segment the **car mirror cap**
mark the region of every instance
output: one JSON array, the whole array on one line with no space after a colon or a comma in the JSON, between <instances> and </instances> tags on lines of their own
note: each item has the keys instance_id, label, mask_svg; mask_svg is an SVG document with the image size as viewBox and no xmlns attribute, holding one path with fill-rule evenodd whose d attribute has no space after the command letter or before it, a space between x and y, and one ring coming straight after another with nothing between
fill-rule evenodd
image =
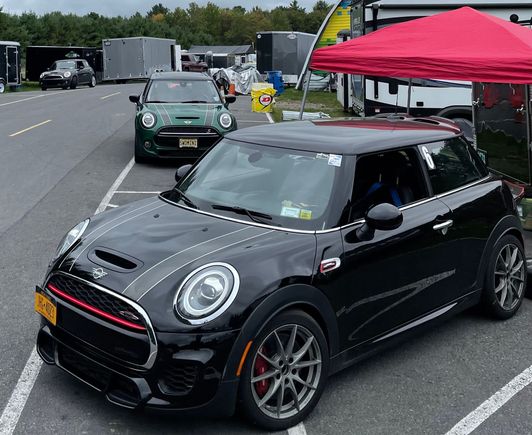
<instances>
[{"instance_id":1,"label":"car mirror cap","mask_svg":"<svg viewBox=\"0 0 532 435\"><path fill-rule=\"evenodd\" d=\"M175 178L176 182L178 182L188 173L192 166L191 164L186 164L188 165L184 165L178 168L175 174Z\"/></svg>"},{"instance_id":2,"label":"car mirror cap","mask_svg":"<svg viewBox=\"0 0 532 435\"><path fill-rule=\"evenodd\" d=\"M400 209L393 205L388 203L381 203L369 209L366 214L365 219L368 226L373 229L377 230L388 231L396 229L401 226L403 219L403 215Z\"/></svg>"},{"instance_id":3,"label":"car mirror cap","mask_svg":"<svg viewBox=\"0 0 532 435\"><path fill-rule=\"evenodd\" d=\"M140 97L137 95L130 95L129 97L129 101L133 103L139 103Z\"/></svg>"}]
</instances>

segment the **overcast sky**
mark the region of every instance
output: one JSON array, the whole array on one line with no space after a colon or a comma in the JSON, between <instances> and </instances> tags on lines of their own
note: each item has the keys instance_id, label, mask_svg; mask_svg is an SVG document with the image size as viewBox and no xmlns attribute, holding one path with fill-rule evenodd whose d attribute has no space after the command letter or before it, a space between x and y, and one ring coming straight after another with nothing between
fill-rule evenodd
<instances>
[{"instance_id":1,"label":"overcast sky","mask_svg":"<svg viewBox=\"0 0 532 435\"><path fill-rule=\"evenodd\" d=\"M79 15L83 15L92 11L108 16L125 15L130 16L138 11L143 14L150 9L155 4L160 2L171 10L177 7L186 7L191 1L184 0L91 0L0 0L0 4L5 12L13 13L17 14L26 11L32 11L38 14L59 10L65 13L75 13ZM264 9L269 9L281 5L288 5L291 0L210 0L214 3L222 7L232 7L238 5L244 5L248 9L256 5L260 6ZM311 7L317 0L299 0L300 5L307 8ZM199 4L206 4L208 0L195 0Z\"/></svg>"}]
</instances>

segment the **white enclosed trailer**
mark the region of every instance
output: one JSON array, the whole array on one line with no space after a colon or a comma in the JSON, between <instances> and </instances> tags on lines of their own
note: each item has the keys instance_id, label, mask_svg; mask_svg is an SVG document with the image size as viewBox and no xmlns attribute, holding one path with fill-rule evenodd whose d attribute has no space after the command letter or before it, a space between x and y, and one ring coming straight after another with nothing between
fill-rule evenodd
<instances>
[{"instance_id":1,"label":"white enclosed trailer","mask_svg":"<svg viewBox=\"0 0 532 435\"><path fill-rule=\"evenodd\" d=\"M171 71L175 70L175 50L176 40L145 37L134 37L132 38L126 38L106 39L102 41L103 57L103 81L117 81L121 82L132 79L148 79L153 73Z\"/></svg>"}]
</instances>

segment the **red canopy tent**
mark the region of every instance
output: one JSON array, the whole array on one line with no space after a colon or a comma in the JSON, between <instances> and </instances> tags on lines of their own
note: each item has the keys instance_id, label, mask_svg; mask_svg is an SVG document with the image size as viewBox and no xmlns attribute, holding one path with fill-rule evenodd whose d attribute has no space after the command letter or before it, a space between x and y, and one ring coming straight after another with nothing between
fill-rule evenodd
<instances>
[{"instance_id":1,"label":"red canopy tent","mask_svg":"<svg viewBox=\"0 0 532 435\"><path fill-rule=\"evenodd\" d=\"M524 84L532 83L532 30L478 11L469 7L464 7L455 10L394 25L355 39L337 45L317 49L312 56L310 69L342 73L392 77L417 78Z\"/></svg>"}]
</instances>

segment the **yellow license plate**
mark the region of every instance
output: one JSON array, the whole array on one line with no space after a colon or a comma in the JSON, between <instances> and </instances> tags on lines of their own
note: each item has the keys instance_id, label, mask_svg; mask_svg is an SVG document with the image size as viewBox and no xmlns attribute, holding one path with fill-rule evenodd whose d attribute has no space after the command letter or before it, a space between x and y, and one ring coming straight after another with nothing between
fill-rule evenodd
<instances>
[{"instance_id":1,"label":"yellow license plate","mask_svg":"<svg viewBox=\"0 0 532 435\"><path fill-rule=\"evenodd\" d=\"M57 308L55 304L47 297L41 293L37 292L35 294L35 311L40 314L44 317L51 323L55 326L57 321Z\"/></svg>"},{"instance_id":2,"label":"yellow license plate","mask_svg":"<svg viewBox=\"0 0 532 435\"><path fill-rule=\"evenodd\" d=\"M198 139L179 139L179 147L182 148L197 148L198 146Z\"/></svg>"}]
</instances>

